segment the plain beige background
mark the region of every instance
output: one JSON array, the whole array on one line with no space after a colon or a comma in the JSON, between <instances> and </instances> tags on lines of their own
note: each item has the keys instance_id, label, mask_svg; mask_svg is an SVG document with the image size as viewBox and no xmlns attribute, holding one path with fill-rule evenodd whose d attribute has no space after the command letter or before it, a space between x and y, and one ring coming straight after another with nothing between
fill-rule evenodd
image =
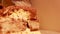
<instances>
[{"instance_id":1,"label":"plain beige background","mask_svg":"<svg viewBox=\"0 0 60 34\"><path fill-rule=\"evenodd\" d=\"M37 10L38 12L37 11L40 21L40 29L49 30L56 31L60 32L60 0L31 0L32 4L33 7L37 8Z\"/></svg>"}]
</instances>

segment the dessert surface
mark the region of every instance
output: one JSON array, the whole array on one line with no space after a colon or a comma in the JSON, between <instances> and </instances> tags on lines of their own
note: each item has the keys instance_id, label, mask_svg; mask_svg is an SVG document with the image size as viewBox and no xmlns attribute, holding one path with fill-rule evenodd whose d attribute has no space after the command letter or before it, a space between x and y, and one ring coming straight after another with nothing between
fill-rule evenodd
<instances>
[{"instance_id":1,"label":"dessert surface","mask_svg":"<svg viewBox=\"0 0 60 34\"><path fill-rule=\"evenodd\" d=\"M37 18L36 18L36 10L34 8L31 8L31 7L23 7L23 6L9 6L5 8L0 10L2 12L0 12L0 31L1 31L0 34L25 34L26 33L26 34L29 33L29 34L35 32L35 34L37 33L38 30L38 33L40 33L40 31L39 31L39 22L37 21ZM35 31L36 31L36 32ZM25 32L25 33L24 32Z\"/></svg>"}]
</instances>

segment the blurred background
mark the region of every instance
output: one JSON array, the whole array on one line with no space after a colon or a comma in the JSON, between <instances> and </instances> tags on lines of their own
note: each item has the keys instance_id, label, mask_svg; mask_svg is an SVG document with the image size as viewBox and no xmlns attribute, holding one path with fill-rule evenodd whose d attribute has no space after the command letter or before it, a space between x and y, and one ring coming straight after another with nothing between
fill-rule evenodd
<instances>
[{"instance_id":1,"label":"blurred background","mask_svg":"<svg viewBox=\"0 0 60 34\"><path fill-rule=\"evenodd\" d=\"M31 0L33 7L34 7L38 10L37 11L40 21L40 29L49 30L56 31L60 32L60 0Z\"/></svg>"},{"instance_id":2,"label":"blurred background","mask_svg":"<svg viewBox=\"0 0 60 34\"><path fill-rule=\"evenodd\" d=\"M40 29L43 30L50 30L60 32L60 0L32 0L28 1L30 0L24 0L27 1L31 2L32 6L36 8L37 10L38 17L40 22ZM12 0L4 0L3 3L3 5L8 6L14 4L10 1ZM2 2L2 0L0 0L0 5Z\"/></svg>"}]
</instances>

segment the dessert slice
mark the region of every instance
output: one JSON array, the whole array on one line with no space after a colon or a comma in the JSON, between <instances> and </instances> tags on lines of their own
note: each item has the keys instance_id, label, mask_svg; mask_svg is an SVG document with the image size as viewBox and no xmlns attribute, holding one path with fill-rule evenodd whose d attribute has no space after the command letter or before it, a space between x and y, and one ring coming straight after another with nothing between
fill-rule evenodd
<instances>
[{"instance_id":1,"label":"dessert slice","mask_svg":"<svg viewBox=\"0 0 60 34\"><path fill-rule=\"evenodd\" d=\"M19 34L20 33L23 34L25 32L27 34L28 32L31 32L32 33L32 31L38 31L39 30L39 23L38 22L36 22L36 19L35 19L36 13L34 8L31 8L31 7L22 7L22 6L10 6L6 8L4 10L0 18L1 27L3 28L1 30L3 34ZM26 31L29 30L29 31ZM31 30L33 30L31 31ZM32 19L33 19L33 20ZM35 19L35 20L34 19ZM22 32L22 33L21 33Z\"/></svg>"}]
</instances>

